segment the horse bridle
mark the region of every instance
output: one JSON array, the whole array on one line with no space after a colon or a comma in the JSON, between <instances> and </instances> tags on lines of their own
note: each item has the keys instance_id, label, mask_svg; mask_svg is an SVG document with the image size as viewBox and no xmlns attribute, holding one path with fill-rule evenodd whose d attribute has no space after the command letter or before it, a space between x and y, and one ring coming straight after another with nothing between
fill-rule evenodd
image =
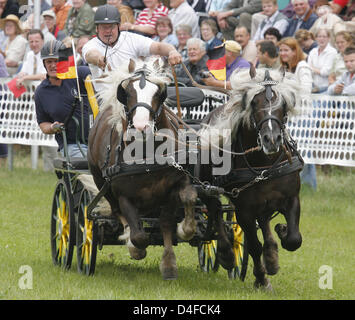
<instances>
[{"instance_id":1,"label":"horse bridle","mask_svg":"<svg viewBox=\"0 0 355 320\"><path fill-rule=\"evenodd\" d=\"M146 103L142 102L137 102L132 108L128 110L126 103L123 103L126 115L126 118L129 122L129 126L131 125L132 119L132 115L134 112L138 107L143 107L149 111L149 112L152 116L154 124L157 122L163 108L163 104L159 102L159 106L157 110L155 111L151 106ZM133 75L129 78L122 81L123 82L124 81L131 80L137 77L139 77L139 86L142 90L145 86L147 81L152 82L148 80L145 78L149 75L150 71L145 68L144 64L143 67L135 71ZM121 86L122 82L120 85Z\"/></svg>"},{"instance_id":2,"label":"horse bridle","mask_svg":"<svg viewBox=\"0 0 355 320\"><path fill-rule=\"evenodd\" d=\"M282 122L275 116L271 114L261 119L257 124L253 115L252 118L252 122L256 131L258 139L257 142L259 147L261 147L261 140L260 131L263 124L267 121L272 120L270 121L275 121L279 126L281 130L282 142L283 145L284 136L285 124L287 120L285 120L285 116ZM280 82L276 81L275 81L271 78L268 70L265 71L265 76L264 81L257 83L265 87L265 98L268 104L271 106L273 93L272 95L272 85L276 85Z\"/></svg>"}]
</instances>

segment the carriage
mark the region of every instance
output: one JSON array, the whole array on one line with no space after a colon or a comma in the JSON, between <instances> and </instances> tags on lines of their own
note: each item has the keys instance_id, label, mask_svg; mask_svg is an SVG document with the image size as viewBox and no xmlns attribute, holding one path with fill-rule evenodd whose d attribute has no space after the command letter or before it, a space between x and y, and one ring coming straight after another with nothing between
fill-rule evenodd
<instances>
[{"instance_id":1,"label":"carriage","mask_svg":"<svg viewBox=\"0 0 355 320\"><path fill-rule=\"evenodd\" d=\"M284 206L278 210L284 214L289 225L278 225L277 232L282 242L282 246L288 250L295 250L301 245L301 239L298 231L299 205L298 199L299 185L298 171L302 168L303 162L296 149L293 140L286 137L283 118L293 102L276 98L271 87L278 82L272 81L267 72L263 83L258 82L259 89L247 103L252 104L254 96L265 95L271 109L259 119L254 118L257 113L252 113L258 135L250 145L254 147L257 140L260 145L245 152L242 145L236 147L240 153L232 152L234 159L242 156L247 167L237 168L229 175L202 179L210 176L210 166L201 164L201 160L195 165L182 166L174 159L167 166L166 170L176 171L190 181L198 195L193 204L193 221L195 225L191 236L185 238L178 233L187 216L186 206L175 208L171 224L178 228L169 235L169 244L175 246L182 242L187 242L192 246L197 248L198 263L203 271L217 271L220 265L227 269L229 277L244 280L247 270L249 253L254 261L254 274L256 278L256 286L270 287L264 273L274 274L278 271L277 258L277 245L270 234L269 222L277 208L267 208L266 217L251 217L247 219L242 215L243 209L239 204L246 200L238 200L241 192L249 196L257 185L268 188L271 178L279 180L292 175L294 182L287 197L292 198L291 215L284 211ZM119 153L111 150L121 150L121 143L117 142L114 149L112 145L114 126L108 132L108 142L100 153L104 153L99 178L93 174L95 164L92 150L89 161L84 158L70 158L66 156L55 161L55 170L58 180L54 193L51 216L51 243L53 263L69 270L73 257L74 247L76 247L78 272L91 276L95 271L97 249L101 249L105 245L127 245L132 258L139 260L145 257L144 248L149 245L165 245L166 238L159 223L161 219L158 212L167 209L160 207L140 216L137 225L138 235L144 234L144 246L137 240L132 246L133 223L125 224L114 216L112 204L105 199L115 177L124 173L124 186L134 176L158 172L163 167L154 165L147 167L146 163L130 166L121 161L119 167L108 164L117 161ZM219 114L225 103L223 94L216 98L215 93L197 88L179 88L178 96L175 88L161 84L163 99L159 96L157 101L165 101L164 112L170 115L170 120L178 127L183 123L191 129L202 130L209 128L200 126L202 120L214 121L221 118ZM286 149L275 158L269 155L263 158L263 166L250 164L246 159L247 153L264 149L270 132L261 132L271 128L275 123L278 127L277 136L278 143ZM138 82L141 89L150 81L150 72L143 67L130 70L130 76L122 81ZM260 259L261 251L254 238L259 222L265 241L263 252L266 269ZM140 106L149 110L148 114L154 118L158 111L144 103L134 105L131 110L125 110L127 117ZM171 111L178 101L181 106L184 121L180 121ZM123 88L115 86L115 99L121 99L130 84ZM175 278L176 274L168 268L162 278L166 279ZM120 102L125 108L129 104L127 98ZM241 228L237 206L245 227ZM242 180L235 179L235 172L241 173ZM282 110L279 116L273 115L274 111ZM61 129L65 142L65 128ZM248 240L244 233L243 229L247 229ZM93 143L88 150L96 148ZM241 108L240 115L246 111ZM218 116L214 120L214 111ZM252 114L248 111L248 119ZM239 123L245 120L239 118ZM226 248L225 253L220 248Z\"/></svg>"}]
</instances>

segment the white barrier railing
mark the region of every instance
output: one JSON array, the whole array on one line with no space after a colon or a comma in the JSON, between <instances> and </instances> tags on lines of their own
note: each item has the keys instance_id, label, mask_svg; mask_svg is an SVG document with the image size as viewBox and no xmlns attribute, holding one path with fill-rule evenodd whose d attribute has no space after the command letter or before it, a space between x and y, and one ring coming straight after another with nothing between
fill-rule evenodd
<instances>
[{"instance_id":1,"label":"white barrier railing","mask_svg":"<svg viewBox=\"0 0 355 320\"><path fill-rule=\"evenodd\" d=\"M287 125L291 136L297 141L299 149L306 163L325 164L331 164L343 166L355 166L355 97L316 95L312 95L308 98L304 98L297 116L290 118ZM53 135L43 135L36 121L35 107L33 98L35 87L30 84L26 86L27 90L21 97L16 99L5 85L9 79L0 79L0 143L32 145L57 146ZM222 102L214 101L211 97L224 99L224 95L211 91L205 90L206 97L204 103L198 108L191 110L190 116L194 119L202 119L213 108L219 106ZM182 113L186 115L186 109Z\"/></svg>"}]
</instances>

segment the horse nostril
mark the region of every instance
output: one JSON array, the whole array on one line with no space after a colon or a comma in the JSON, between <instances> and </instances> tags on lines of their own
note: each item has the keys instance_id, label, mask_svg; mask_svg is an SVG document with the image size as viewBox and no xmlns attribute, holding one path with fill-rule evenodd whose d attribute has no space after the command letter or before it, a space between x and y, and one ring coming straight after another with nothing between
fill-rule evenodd
<instances>
[{"instance_id":1,"label":"horse nostril","mask_svg":"<svg viewBox=\"0 0 355 320\"><path fill-rule=\"evenodd\" d=\"M264 143L269 143L270 141L270 139L268 135L264 135L263 137Z\"/></svg>"},{"instance_id":2,"label":"horse nostril","mask_svg":"<svg viewBox=\"0 0 355 320\"><path fill-rule=\"evenodd\" d=\"M279 145L281 143L282 139L282 137L280 133L277 137L276 141Z\"/></svg>"}]
</instances>

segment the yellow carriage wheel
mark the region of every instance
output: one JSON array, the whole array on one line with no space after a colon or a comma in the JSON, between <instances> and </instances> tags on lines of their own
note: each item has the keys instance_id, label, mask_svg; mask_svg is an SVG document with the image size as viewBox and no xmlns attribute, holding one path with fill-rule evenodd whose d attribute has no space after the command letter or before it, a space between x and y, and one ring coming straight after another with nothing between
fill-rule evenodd
<instances>
[{"instance_id":1,"label":"yellow carriage wheel","mask_svg":"<svg viewBox=\"0 0 355 320\"><path fill-rule=\"evenodd\" d=\"M91 194L88 190L84 188L81 194L78 206L78 217L76 233L77 256L78 266L78 271L83 274L88 275L93 275L95 271L97 248L98 229L96 223L88 217L88 206L92 200L93 196Z\"/></svg>"},{"instance_id":2,"label":"yellow carriage wheel","mask_svg":"<svg viewBox=\"0 0 355 320\"><path fill-rule=\"evenodd\" d=\"M230 231L232 236L231 239L233 243L233 249L235 257L235 268L228 271L228 276L233 279L238 278L243 281L244 281L246 275L248 263L248 252L247 245L243 230L237 222L236 216L235 212L232 212L231 217L228 219L231 223Z\"/></svg>"},{"instance_id":3,"label":"yellow carriage wheel","mask_svg":"<svg viewBox=\"0 0 355 320\"><path fill-rule=\"evenodd\" d=\"M50 236L52 259L53 263L60 266L64 269L69 269L71 266L75 240L75 216L74 212L73 201L68 187L64 180L59 180L57 183L54 194L52 205L51 222L51 232Z\"/></svg>"}]
</instances>

